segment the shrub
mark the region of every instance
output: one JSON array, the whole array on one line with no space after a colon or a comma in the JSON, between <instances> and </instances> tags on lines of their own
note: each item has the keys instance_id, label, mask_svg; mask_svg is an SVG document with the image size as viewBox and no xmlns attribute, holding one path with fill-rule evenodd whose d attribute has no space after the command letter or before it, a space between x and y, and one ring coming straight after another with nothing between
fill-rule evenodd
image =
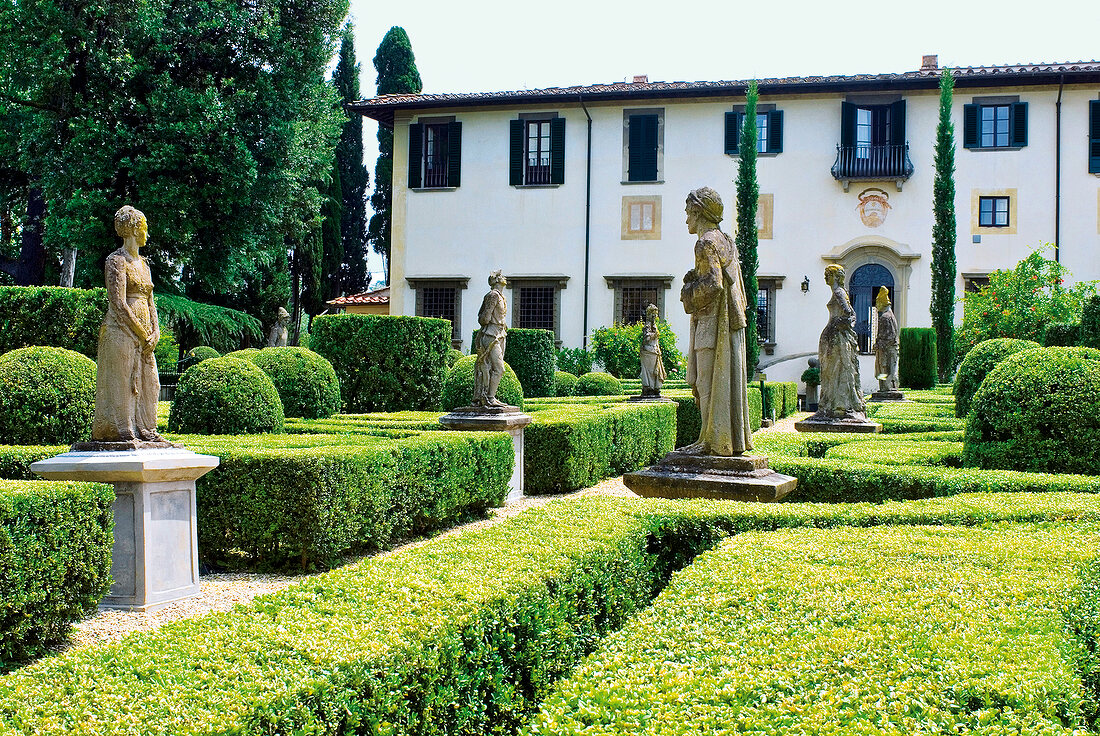
<instances>
[{"instance_id":1,"label":"shrub","mask_svg":"<svg viewBox=\"0 0 1100 736\"><path fill-rule=\"evenodd\" d=\"M226 353L223 357L231 357L251 361L253 357L259 353L262 350L258 348L245 348Z\"/></svg>"},{"instance_id":2,"label":"shrub","mask_svg":"<svg viewBox=\"0 0 1100 736\"><path fill-rule=\"evenodd\" d=\"M284 415L289 417L318 418L328 417L340 411L341 400L339 383L332 365L318 354L302 347L274 347L263 349L250 357L251 361L267 374L274 384L283 406Z\"/></svg>"},{"instance_id":3,"label":"shrub","mask_svg":"<svg viewBox=\"0 0 1100 736\"><path fill-rule=\"evenodd\" d=\"M181 375L169 416L168 425L170 431L200 434L244 434L282 431L284 423L284 412L278 393L271 379L258 367L249 361L230 356L206 360L188 369Z\"/></svg>"},{"instance_id":4,"label":"shrub","mask_svg":"<svg viewBox=\"0 0 1100 736\"><path fill-rule=\"evenodd\" d=\"M178 371L179 351L179 345L175 338L173 331L165 325L160 325L161 337L155 349L155 358L159 373L174 373Z\"/></svg>"},{"instance_id":5,"label":"shrub","mask_svg":"<svg viewBox=\"0 0 1100 736\"><path fill-rule=\"evenodd\" d=\"M78 352L94 360L97 352L99 330L107 307L106 289L74 289L58 287L0 287L0 354L19 348L31 346L46 346L61 347Z\"/></svg>"},{"instance_id":6,"label":"shrub","mask_svg":"<svg viewBox=\"0 0 1100 736\"><path fill-rule=\"evenodd\" d=\"M1080 325L1080 345L1100 350L1100 296L1094 294L1084 301Z\"/></svg>"},{"instance_id":7,"label":"shrub","mask_svg":"<svg viewBox=\"0 0 1100 736\"><path fill-rule=\"evenodd\" d=\"M451 348L447 355L446 362L447 369L450 369L459 360L465 355L459 350Z\"/></svg>"},{"instance_id":8,"label":"shrub","mask_svg":"<svg viewBox=\"0 0 1100 736\"><path fill-rule=\"evenodd\" d=\"M463 356L448 372L443 384L442 393L442 407L444 411L450 411L456 408L472 405L475 379L474 370L477 356ZM524 400L524 393L516 374L506 362L504 370L496 395L497 399L507 404L523 408Z\"/></svg>"},{"instance_id":9,"label":"shrub","mask_svg":"<svg viewBox=\"0 0 1100 736\"><path fill-rule=\"evenodd\" d=\"M829 459L845 459L859 462L886 465L938 465L954 467L961 467L963 446L961 442L926 441L894 441L886 442L875 440L842 443L828 449L823 456Z\"/></svg>"},{"instance_id":10,"label":"shrub","mask_svg":"<svg viewBox=\"0 0 1100 736\"><path fill-rule=\"evenodd\" d=\"M1008 357L989 372L974 396L966 427L964 461L968 466L1059 473L1100 474L1100 351L1087 348L1050 347L1024 351Z\"/></svg>"},{"instance_id":11,"label":"shrub","mask_svg":"<svg viewBox=\"0 0 1100 736\"><path fill-rule=\"evenodd\" d=\"M196 363L211 358L221 357L221 355L218 351L211 347L205 346L198 346L188 351L188 356L192 359L192 363Z\"/></svg>"},{"instance_id":12,"label":"shrub","mask_svg":"<svg viewBox=\"0 0 1100 736\"><path fill-rule=\"evenodd\" d=\"M451 348L451 324L445 320L420 317L342 314L320 316L313 319L311 342L312 349L332 363L340 382L344 409L352 413L407 410L433 410L439 407L447 357Z\"/></svg>"},{"instance_id":13,"label":"shrub","mask_svg":"<svg viewBox=\"0 0 1100 736\"><path fill-rule=\"evenodd\" d=\"M593 335L592 342L594 356L603 366L605 371L618 378L637 378L640 374L640 347L644 323L639 322L629 325L619 325L598 328ZM679 375L684 358L676 346L676 337L670 324L666 320L658 319L657 324L663 364L669 376Z\"/></svg>"},{"instance_id":14,"label":"shrub","mask_svg":"<svg viewBox=\"0 0 1100 736\"><path fill-rule=\"evenodd\" d=\"M62 641L67 637L71 623L93 612L110 585L114 490L109 484L45 481L0 481L0 570L0 598L4 603L4 614L0 619L0 669L6 669L12 664L44 653L47 646Z\"/></svg>"},{"instance_id":15,"label":"shrub","mask_svg":"<svg viewBox=\"0 0 1100 736\"><path fill-rule=\"evenodd\" d=\"M508 330L504 359L515 371L521 385L524 397L540 397L553 396L556 355L554 344L554 333L548 330L512 328Z\"/></svg>"},{"instance_id":16,"label":"shrub","mask_svg":"<svg viewBox=\"0 0 1100 736\"><path fill-rule=\"evenodd\" d=\"M28 347L14 350L0 356L0 442L10 444L71 443L86 440L90 437L94 416L96 388L96 365L92 360L77 352L57 347Z\"/></svg>"},{"instance_id":17,"label":"shrub","mask_svg":"<svg viewBox=\"0 0 1100 736\"><path fill-rule=\"evenodd\" d=\"M1069 347L1081 345L1080 334L1080 323L1074 322L1068 323L1051 323L1044 326L1042 330L1042 346L1056 346Z\"/></svg>"},{"instance_id":18,"label":"shrub","mask_svg":"<svg viewBox=\"0 0 1100 736\"><path fill-rule=\"evenodd\" d=\"M817 366L812 366L804 370L799 379L808 386L818 386L820 383L820 368Z\"/></svg>"},{"instance_id":19,"label":"shrub","mask_svg":"<svg viewBox=\"0 0 1100 736\"><path fill-rule=\"evenodd\" d=\"M571 373L563 371L555 371L554 378L554 396L566 397L575 395L578 378Z\"/></svg>"},{"instance_id":20,"label":"shrub","mask_svg":"<svg viewBox=\"0 0 1100 736\"><path fill-rule=\"evenodd\" d=\"M899 365L899 382L902 387L917 389L929 389L936 385L937 376L936 334L934 328L902 328L900 332Z\"/></svg>"},{"instance_id":21,"label":"shrub","mask_svg":"<svg viewBox=\"0 0 1100 736\"><path fill-rule=\"evenodd\" d=\"M955 417L964 418L969 412L972 399L983 380L990 370L1006 358L1021 351L1039 348L1039 344L1028 340L1021 340L1010 338L996 338L980 342L970 350L959 366L954 383L955 405Z\"/></svg>"},{"instance_id":22,"label":"shrub","mask_svg":"<svg viewBox=\"0 0 1100 736\"><path fill-rule=\"evenodd\" d=\"M564 348L558 351L557 360L557 368L562 371L568 372L577 377L592 371L593 365L593 354L582 347Z\"/></svg>"},{"instance_id":23,"label":"shrub","mask_svg":"<svg viewBox=\"0 0 1100 736\"><path fill-rule=\"evenodd\" d=\"M579 377L576 386L576 396L619 396L624 394L621 384L618 379L608 373L598 372L590 372Z\"/></svg>"}]
</instances>

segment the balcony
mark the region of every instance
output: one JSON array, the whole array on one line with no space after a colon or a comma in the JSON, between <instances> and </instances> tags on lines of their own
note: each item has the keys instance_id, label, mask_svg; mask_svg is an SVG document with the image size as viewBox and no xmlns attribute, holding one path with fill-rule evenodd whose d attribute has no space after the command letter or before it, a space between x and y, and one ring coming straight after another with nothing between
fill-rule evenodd
<instances>
[{"instance_id":1,"label":"balcony","mask_svg":"<svg viewBox=\"0 0 1100 736\"><path fill-rule=\"evenodd\" d=\"M846 192L851 181L870 180L880 181L893 180L900 192L903 182L912 175L914 168L909 156L908 143L895 145L861 144L837 146L837 156L831 170L832 176L842 184Z\"/></svg>"}]
</instances>

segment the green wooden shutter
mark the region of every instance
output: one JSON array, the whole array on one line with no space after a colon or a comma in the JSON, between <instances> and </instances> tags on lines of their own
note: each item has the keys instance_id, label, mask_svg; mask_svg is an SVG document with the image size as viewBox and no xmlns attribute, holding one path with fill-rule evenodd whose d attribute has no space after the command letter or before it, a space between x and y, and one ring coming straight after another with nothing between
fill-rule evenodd
<instances>
[{"instance_id":1,"label":"green wooden shutter","mask_svg":"<svg viewBox=\"0 0 1100 736\"><path fill-rule=\"evenodd\" d=\"M628 181L657 181L657 141L658 115L633 115L629 119Z\"/></svg>"},{"instance_id":2,"label":"green wooden shutter","mask_svg":"<svg viewBox=\"0 0 1100 736\"><path fill-rule=\"evenodd\" d=\"M417 123L409 124L408 161L408 186L413 189L420 188L422 184L422 170L421 166L423 154L422 131L422 125Z\"/></svg>"},{"instance_id":3,"label":"green wooden shutter","mask_svg":"<svg viewBox=\"0 0 1100 736\"><path fill-rule=\"evenodd\" d=\"M854 146L856 137L856 105L846 102L842 102L841 135L841 145L845 147Z\"/></svg>"},{"instance_id":4,"label":"green wooden shutter","mask_svg":"<svg viewBox=\"0 0 1100 736\"><path fill-rule=\"evenodd\" d=\"M450 122L448 126L447 153L448 174L447 187L460 187L461 153L461 122Z\"/></svg>"},{"instance_id":5,"label":"green wooden shutter","mask_svg":"<svg viewBox=\"0 0 1100 736\"><path fill-rule=\"evenodd\" d=\"M510 121L509 162L509 183L513 186L523 185L524 159L524 147L525 121L517 119Z\"/></svg>"},{"instance_id":6,"label":"green wooden shutter","mask_svg":"<svg viewBox=\"0 0 1100 736\"><path fill-rule=\"evenodd\" d=\"M906 141L906 103L904 99L890 104L890 144L896 146L904 145Z\"/></svg>"},{"instance_id":7,"label":"green wooden shutter","mask_svg":"<svg viewBox=\"0 0 1100 736\"><path fill-rule=\"evenodd\" d=\"M783 133L783 113L780 109L768 112L768 137L766 149L768 153L778 153L782 152Z\"/></svg>"},{"instance_id":8,"label":"green wooden shutter","mask_svg":"<svg viewBox=\"0 0 1100 736\"><path fill-rule=\"evenodd\" d=\"M1027 129L1028 125L1027 102L1019 102L1011 104L1010 117L1010 145L1014 147L1023 147L1027 145L1028 133Z\"/></svg>"},{"instance_id":9,"label":"green wooden shutter","mask_svg":"<svg viewBox=\"0 0 1100 736\"><path fill-rule=\"evenodd\" d=\"M963 140L963 144L965 148L979 148L979 132L978 128L979 112L979 105L975 104L966 104L963 109L964 113Z\"/></svg>"},{"instance_id":10,"label":"green wooden shutter","mask_svg":"<svg viewBox=\"0 0 1100 736\"><path fill-rule=\"evenodd\" d=\"M725 112L724 140L724 152L729 155L737 155L739 150L740 117L740 113L734 112Z\"/></svg>"},{"instance_id":11,"label":"green wooden shutter","mask_svg":"<svg viewBox=\"0 0 1100 736\"><path fill-rule=\"evenodd\" d=\"M1100 174L1100 100L1090 100L1089 105L1089 173Z\"/></svg>"},{"instance_id":12,"label":"green wooden shutter","mask_svg":"<svg viewBox=\"0 0 1100 736\"><path fill-rule=\"evenodd\" d=\"M550 184L564 184L565 157L565 127L566 121L564 117L556 117L551 119L550 126Z\"/></svg>"}]
</instances>

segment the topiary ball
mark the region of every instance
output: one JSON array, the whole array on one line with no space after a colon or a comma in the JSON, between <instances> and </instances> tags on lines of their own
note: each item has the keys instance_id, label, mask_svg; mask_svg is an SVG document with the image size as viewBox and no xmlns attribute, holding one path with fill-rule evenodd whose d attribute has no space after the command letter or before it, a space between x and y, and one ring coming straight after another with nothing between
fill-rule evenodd
<instances>
[{"instance_id":1,"label":"topiary ball","mask_svg":"<svg viewBox=\"0 0 1100 736\"><path fill-rule=\"evenodd\" d=\"M256 365L246 360L230 356L208 359L186 370L180 377L168 421L169 431L199 434L249 434L282 431L284 424L283 406L272 380Z\"/></svg>"},{"instance_id":2,"label":"topiary ball","mask_svg":"<svg viewBox=\"0 0 1100 736\"><path fill-rule=\"evenodd\" d=\"M555 371L554 378L554 396L571 396L575 395L578 378L571 373L563 371Z\"/></svg>"},{"instance_id":3,"label":"topiary ball","mask_svg":"<svg viewBox=\"0 0 1100 736\"><path fill-rule=\"evenodd\" d=\"M300 347L270 347L249 355L249 360L263 370L273 382L281 400L285 416L313 419L330 417L341 409L340 385L331 363L313 351Z\"/></svg>"},{"instance_id":4,"label":"topiary ball","mask_svg":"<svg viewBox=\"0 0 1100 736\"><path fill-rule=\"evenodd\" d=\"M260 349L256 348L246 348L227 353L222 357L232 357L247 360L251 360L252 357L260 352Z\"/></svg>"},{"instance_id":5,"label":"topiary ball","mask_svg":"<svg viewBox=\"0 0 1100 736\"><path fill-rule=\"evenodd\" d=\"M576 386L575 396L615 396L624 394L621 382L609 373L599 372L589 372L579 377Z\"/></svg>"},{"instance_id":6,"label":"topiary ball","mask_svg":"<svg viewBox=\"0 0 1100 736\"><path fill-rule=\"evenodd\" d=\"M1069 347L1049 347L1021 351L1003 360L988 373L973 398L965 432L963 460L965 466L1056 473L1100 474L1100 350Z\"/></svg>"},{"instance_id":7,"label":"topiary ball","mask_svg":"<svg viewBox=\"0 0 1100 736\"><path fill-rule=\"evenodd\" d=\"M189 351L188 354L192 360L193 363L197 363L207 359L221 357L221 354L214 348L207 346L197 346Z\"/></svg>"},{"instance_id":8,"label":"topiary ball","mask_svg":"<svg viewBox=\"0 0 1100 736\"><path fill-rule=\"evenodd\" d=\"M983 341L974 346L963 359L957 371L953 389L955 397L955 415L959 418L966 417L969 412L973 396L989 371L1007 357L1021 351L1040 348L1039 344L1028 340L1005 338L996 338Z\"/></svg>"},{"instance_id":9,"label":"topiary ball","mask_svg":"<svg viewBox=\"0 0 1100 736\"><path fill-rule=\"evenodd\" d=\"M477 356L464 356L455 363L444 379L442 391L442 405L445 412L463 406L468 406L472 403L474 387L474 368ZM506 364L496 395L497 399L507 404L523 408L523 392L515 372Z\"/></svg>"},{"instance_id":10,"label":"topiary ball","mask_svg":"<svg viewBox=\"0 0 1100 736\"><path fill-rule=\"evenodd\" d=\"M0 356L0 444L68 444L89 439L94 418L96 387L96 363L86 356L64 348L33 346L10 351Z\"/></svg>"}]
</instances>

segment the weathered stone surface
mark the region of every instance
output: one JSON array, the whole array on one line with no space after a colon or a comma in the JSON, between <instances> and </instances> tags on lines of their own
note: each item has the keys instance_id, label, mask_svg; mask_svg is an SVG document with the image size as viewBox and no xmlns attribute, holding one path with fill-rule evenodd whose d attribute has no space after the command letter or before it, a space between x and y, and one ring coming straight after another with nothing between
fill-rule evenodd
<instances>
[{"instance_id":1,"label":"weathered stone surface","mask_svg":"<svg viewBox=\"0 0 1100 736\"><path fill-rule=\"evenodd\" d=\"M658 309L656 305L650 303L647 307L640 347L640 378L642 385L642 398L659 398L661 388L667 377L663 363L661 350L659 342L659 332L656 322L658 315Z\"/></svg>"},{"instance_id":2,"label":"weathered stone surface","mask_svg":"<svg viewBox=\"0 0 1100 736\"><path fill-rule=\"evenodd\" d=\"M797 478L776 473L767 467L767 456L721 456L699 455L677 450L668 454L657 464L623 476L624 484L631 490L642 497L675 498L703 498L763 502L779 501L797 486Z\"/></svg>"},{"instance_id":3,"label":"weathered stone surface","mask_svg":"<svg viewBox=\"0 0 1100 736\"><path fill-rule=\"evenodd\" d=\"M882 433L882 425L868 420L859 421L848 418L833 420L822 420L815 415L795 423L795 429L800 432L867 433Z\"/></svg>"},{"instance_id":4,"label":"weathered stone surface","mask_svg":"<svg viewBox=\"0 0 1100 736\"><path fill-rule=\"evenodd\" d=\"M634 395L627 397L627 401L634 402L640 402L671 403L675 400L659 395L647 395L644 393L640 395Z\"/></svg>"},{"instance_id":5,"label":"weathered stone surface","mask_svg":"<svg viewBox=\"0 0 1100 736\"><path fill-rule=\"evenodd\" d=\"M111 442L107 441L91 441L74 443L69 450L73 452L123 452L144 449L182 449L184 445L166 440L158 441L135 440Z\"/></svg>"},{"instance_id":6,"label":"weathered stone surface","mask_svg":"<svg viewBox=\"0 0 1100 736\"><path fill-rule=\"evenodd\" d=\"M858 344L855 330L855 314L844 286L845 274L843 268L834 264L825 268L825 280L831 290L831 297L827 305L829 320L819 339L820 397L817 410L812 419L816 421L833 422L840 420L856 422L866 422L865 403L860 382Z\"/></svg>"},{"instance_id":7,"label":"weathered stone surface","mask_svg":"<svg viewBox=\"0 0 1100 736\"><path fill-rule=\"evenodd\" d=\"M478 315L480 328L474 348L477 356L475 364L473 406L489 408L506 406L495 397L504 370L504 354L506 346L507 330L506 321L507 305L503 292L507 282L499 269L491 273L488 279L490 290L485 296Z\"/></svg>"},{"instance_id":8,"label":"weathered stone surface","mask_svg":"<svg viewBox=\"0 0 1100 736\"><path fill-rule=\"evenodd\" d=\"M913 403L904 397L904 393L898 390L887 390L885 391L877 391L871 394L869 400L873 402L898 402Z\"/></svg>"}]
</instances>

